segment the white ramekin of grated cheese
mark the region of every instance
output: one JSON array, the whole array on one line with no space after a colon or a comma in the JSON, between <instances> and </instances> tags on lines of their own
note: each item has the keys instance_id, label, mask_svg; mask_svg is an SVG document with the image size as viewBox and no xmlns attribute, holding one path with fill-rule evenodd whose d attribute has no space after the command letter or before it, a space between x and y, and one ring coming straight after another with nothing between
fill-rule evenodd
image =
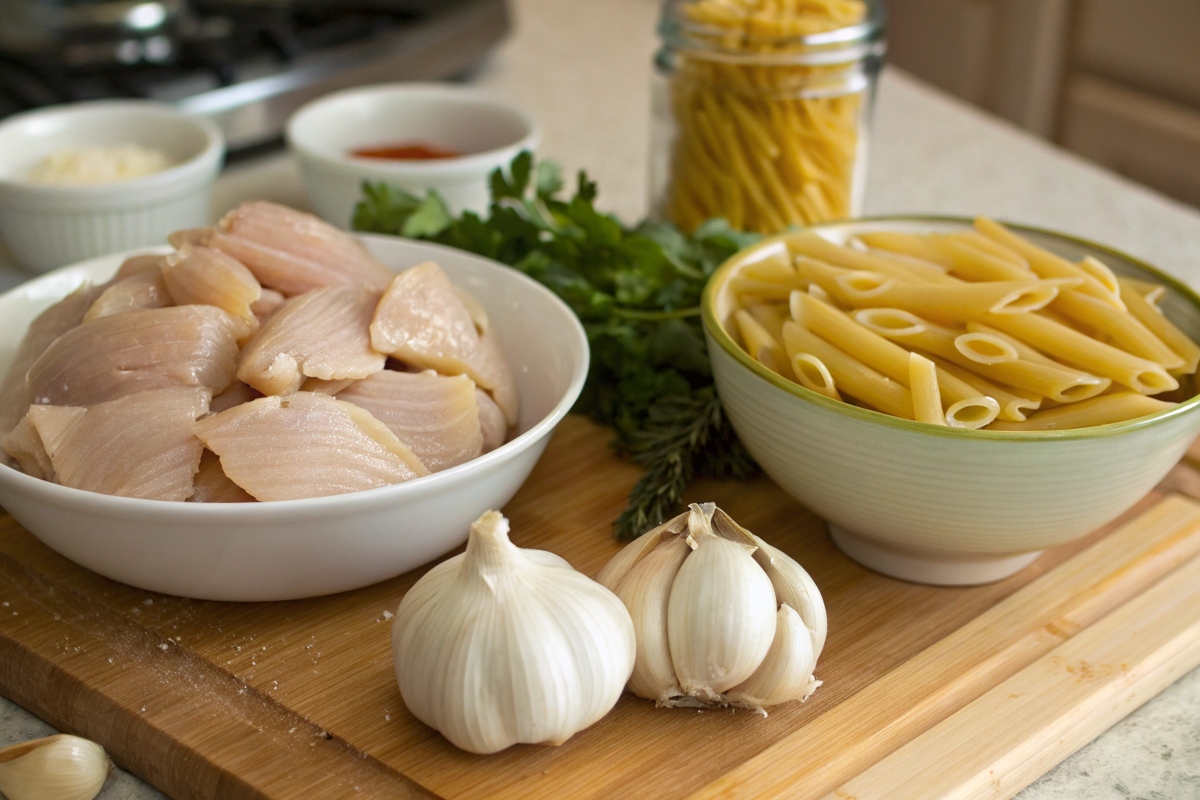
<instances>
[{"instance_id":1,"label":"white ramekin of grated cheese","mask_svg":"<svg viewBox=\"0 0 1200 800\"><path fill-rule=\"evenodd\" d=\"M12 116L0 124L0 235L19 263L39 273L74 261L159 242L173 230L208 224L211 187L224 157L224 139L214 124L166 105L143 101L96 101L47 108Z\"/></svg>"}]
</instances>

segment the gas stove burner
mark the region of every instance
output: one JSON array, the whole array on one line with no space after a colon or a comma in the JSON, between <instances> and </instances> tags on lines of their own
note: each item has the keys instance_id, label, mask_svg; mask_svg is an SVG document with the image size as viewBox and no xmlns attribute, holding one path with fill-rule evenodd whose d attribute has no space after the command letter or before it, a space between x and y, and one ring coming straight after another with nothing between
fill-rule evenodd
<instances>
[{"instance_id":1,"label":"gas stove burner","mask_svg":"<svg viewBox=\"0 0 1200 800\"><path fill-rule=\"evenodd\" d=\"M287 116L303 102L327 92L364 83L455 78L475 66L509 28L505 0L193 0L190 6L181 0L0 0L5 10L0 13L0 117L28 108L89 99L135 97L174 103L188 111L211 117L224 131L232 152L279 140Z\"/></svg>"}]
</instances>

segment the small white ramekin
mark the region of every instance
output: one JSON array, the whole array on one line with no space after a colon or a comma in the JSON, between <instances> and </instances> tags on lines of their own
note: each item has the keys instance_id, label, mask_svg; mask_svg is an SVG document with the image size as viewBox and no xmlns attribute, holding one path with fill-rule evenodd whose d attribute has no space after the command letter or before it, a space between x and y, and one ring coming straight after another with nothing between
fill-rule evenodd
<instances>
[{"instance_id":1,"label":"small white ramekin","mask_svg":"<svg viewBox=\"0 0 1200 800\"><path fill-rule=\"evenodd\" d=\"M211 188L224 158L224 141L221 132L211 122L184 113L168 105L142 101L96 101L47 108L15 115L0 123L0 233L15 257L28 269L40 272L96 256L162 242L173 230L204 225L209 221ZM37 184L23 178L37 163L62 148L135 144L164 152L175 165L155 174L118 182L72 186Z\"/></svg>"},{"instance_id":2,"label":"small white ramekin","mask_svg":"<svg viewBox=\"0 0 1200 800\"><path fill-rule=\"evenodd\" d=\"M531 117L519 108L484 93L455 85L402 83L362 87L328 95L302 107L289 121L286 136L314 211L337 226L348 227L365 181L384 182L422 195L429 189L437 190L455 215L466 209L485 213L489 204L488 177L493 170L506 165L522 150L534 150L541 137ZM444 159L407 161L353 157L351 150L411 142L435 145L464 155Z\"/></svg>"}]
</instances>

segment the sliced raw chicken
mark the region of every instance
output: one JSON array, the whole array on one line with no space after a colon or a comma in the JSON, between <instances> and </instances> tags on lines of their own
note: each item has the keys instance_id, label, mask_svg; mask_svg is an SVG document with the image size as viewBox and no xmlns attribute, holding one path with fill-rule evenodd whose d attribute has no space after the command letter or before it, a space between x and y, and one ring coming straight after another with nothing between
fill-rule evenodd
<instances>
[{"instance_id":1,"label":"sliced raw chicken","mask_svg":"<svg viewBox=\"0 0 1200 800\"><path fill-rule=\"evenodd\" d=\"M214 396L210 405L210 412L215 414L241 404L262 397L261 393L238 380L234 380L225 390Z\"/></svg>"},{"instance_id":2,"label":"sliced raw chicken","mask_svg":"<svg viewBox=\"0 0 1200 800\"><path fill-rule=\"evenodd\" d=\"M144 272L156 272L160 270L167 257L163 255L148 254L131 256L122 263L111 282L111 284Z\"/></svg>"},{"instance_id":3,"label":"sliced raw chicken","mask_svg":"<svg viewBox=\"0 0 1200 800\"><path fill-rule=\"evenodd\" d=\"M469 461L482 453L483 441L474 383L465 376L445 377L431 371L412 373L381 371L355 383L337 395L338 399L347 401L367 410L393 432L401 442L409 446L432 473Z\"/></svg>"},{"instance_id":4,"label":"sliced raw chicken","mask_svg":"<svg viewBox=\"0 0 1200 800\"><path fill-rule=\"evenodd\" d=\"M182 249L185 245L202 246L209 247L215 230L210 227L199 227L195 228L177 230L168 236L168 243L177 249Z\"/></svg>"},{"instance_id":5,"label":"sliced raw chicken","mask_svg":"<svg viewBox=\"0 0 1200 800\"><path fill-rule=\"evenodd\" d=\"M272 315L282 307L286 299L281 293L271 289L263 288L258 300L251 304L251 309L261 325L265 323Z\"/></svg>"},{"instance_id":6,"label":"sliced raw chicken","mask_svg":"<svg viewBox=\"0 0 1200 800\"><path fill-rule=\"evenodd\" d=\"M490 393L503 412L509 425L516 425L518 409L517 390L505 358L497 344L492 330L481 331L455 288L438 264L427 262L398 274L382 297L371 326L371 341L376 350L395 357L408 364L452 375L465 374Z\"/></svg>"},{"instance_id":7,"label":"sliced raw chicken","mask_svg":"<svg viewBox=\"0 0 1200 800\"><path fill-rule=\"evenodd\" d=\"M224 474L258 500L287 500L340 494L395 484L429 473L423 464L387 427L361 408L319 393L299 392L284 397L267 396L196 422L195 432L208 448L219 455Z\"/></svg>"},{"instance_id":8,"label":"sliced raw chicken","mask_svg":"<svg viewBox=\"0 0 1200 800\"><path fill-rule=\"evenodd\" d=\"M384 368L386 357L371 348L369 326L380 295L375 291L359 287L340 286L314 290L288 300L246 345L242 353L237 373L239 379L266 395L280 395L298 391L307 377L324 380L361 379Z\"/></svg>"},{"instance_id":9,"label":"sliced raw chicken","mask_svg":"<svg viewBox=\"0 0 1200 800\"><path fill-rule=\"evenodd\" d=\"M104 291L104 287L87 284L81 287L56 304L43 311L30 325L14 356L7 374L0 386L0 436L13 429L25 414L32 401L32 395L28 390L26 379L27 372L50 345L61 335L78 326L96 298Z\"/></svg>"},{"instance_id":10,"label":"sliced raw chicken","mask_svg":"<svg viewBox=\"0 0 1200 800\"><path fill-rule=\"evenodd\" d=\"M57 482L65 486L107 494L149 499L183 501L193 494L193 482L203 447L192 431L195 420L209 409L210 390L199 387L174 387L141 392L85 408L57 406L33 406L28 415L52 463Z\"/></svg>"},{"instance_id":11,"label":"sliced raw chicken","mask_svg":"<svg viewBox=\"0 0 1200 800\"><path fill-rule=\"evenodd\" d=\"M199 468L194 478L194 492L188 502L223 503L254 502L254 498L227 477L221 467L219 459L212 451L205 449L200 460Z\"/></svg>"},{"instance_id":12,"label":"sliced raw chicken","mask_svg":"<svg viewBox=\"0 0 1200 800\"><path fill-rule=\"evenodd\" d=\"M238 351L236 341L237 322L221 309L204 305L190 305L135 311L104 317L78 326L56 339L29 369L27 381L32 402L39 404L88 406L145 390L181 386L205 387L214 393L224 390L234 378Z\"/></svg>"},{"instance_id":13,"label":"sliced raw chicken","mask_svg":"<svg viewBox=\"0 0 1200 800\"><path fill-rule=\"evenodd\" d=\"M483 442L482 447L482 452L487 453L497 448L506 442L508 426L503 412L487 393L477 388L475 391Z\"/></svg>"},{"instance_id":14,"label":"sliced raw chicken","mask_svg":"<svg viewBox=\"0 0 1200 800\"><path fill-rule=\"evenodd\" d=\"M244 330L238 337L241 341L259 328L259 322L251 306L261 297L262 290L258 282L247 268L235 259L219 251L208 248L185 245L182 249L166 258L161 271L167 289L176 305L197 304L212 305L222 309L241 322Z\"/></svg>"},{"instance_id":15,"label":"sliced raw chicken","mask_svg":"<svg viewBox=\"0 0 1200 800\"><path fill-rule=\"evenodd\" d=\"M161 272L156 270L143 270L113 282L98 296L84 316L82 322L87 322L104 317L126 312L144 309L164 308L175 304L164 282Z\"/></svg>"},{"instance_id":16,"label":"sliced raw chicken","mask_svg":"<svg viewBox=\"0 0 1200 800\"><path fill-rule=\"evenodd\" d=\"M31 424L28 412L8 435L0 438L0 445L7 454L12 457L24 472L30 476L49 481L55 481L53 465L37 432Z\"/></svg>"},{"instance_id":17,"label":"sliced raw chicken","mask_svg":"<svg viewBox=\"0 0 1200 800\"><path fill-rule=\"evenodd\" d=\"M307 378L304 382L301 388L302 391L314 392L334 396L351 385L355 383L357 379L346 378L348 379L324 380L317 378Z\"/></svg>"},{"instance_id":18,"label":"sliced raw chicken","mask_svg":"<svg viewBox=\"0 0 1200 800\"><path fill-rule=\"evenodd\" d=\"M346 284L370 287L381 291L387 286L394 273L381 264L352 236L311 215L268 202L255 201L245 203L227 214L212 232L208 245L229 254L247 266L263 286L276 289L286 295L297 295L316 288Z\"/></svg>"}]
</instances>

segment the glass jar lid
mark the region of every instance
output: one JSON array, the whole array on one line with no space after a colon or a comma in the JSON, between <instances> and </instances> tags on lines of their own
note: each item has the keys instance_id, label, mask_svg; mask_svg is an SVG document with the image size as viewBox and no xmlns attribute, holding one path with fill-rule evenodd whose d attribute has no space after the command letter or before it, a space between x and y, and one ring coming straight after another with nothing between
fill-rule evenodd
<instances>
[{"instance_id":1,"label":"glass jar lid","mask_svg":"<svg viewBox=\"0 0 1200 800\"><path fill-rule=\"evenodd\" d=\"M659 26L659 34L667 47L694 57L733 63L823 66L848 63L883 54L886 13L880 0L861 0L865 12L859 21L827 30L808 33L775 33L751 30L756 27L765 27L754 15L757 10L748 2L713 0L666 0ZM702 4L717 4L731 24L720 25L698 20L692 10Z\"/></svg>"}]
</instances>

